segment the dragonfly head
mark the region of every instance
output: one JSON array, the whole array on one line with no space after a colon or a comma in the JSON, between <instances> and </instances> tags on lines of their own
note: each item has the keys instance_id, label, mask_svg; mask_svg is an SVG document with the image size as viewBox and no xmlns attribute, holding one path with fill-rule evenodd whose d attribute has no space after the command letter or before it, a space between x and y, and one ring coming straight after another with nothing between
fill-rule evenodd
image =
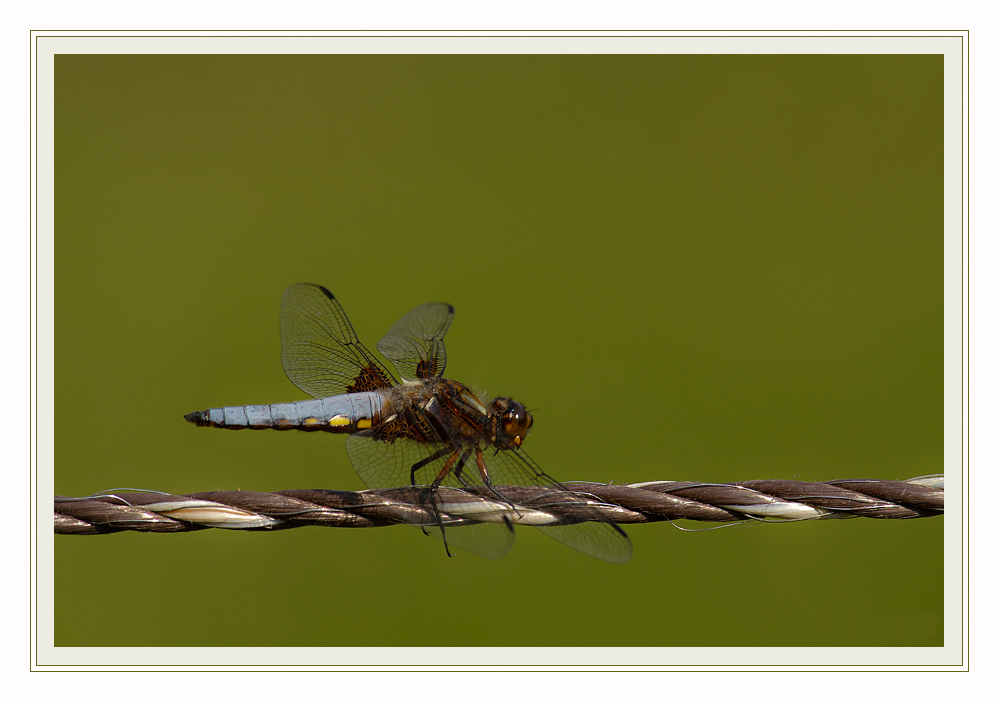
<instances>
[{"instance_id":1,"label":"dragonfly head","mask_svg":"<svg viewBox=\"0 0 1000 703\"><path fill-rule=\"evenodd\" d=\"M509 437L515 446L520 447L528 433L534 420L522 404L509 398L496 398L492 405L493 416L496 420L499 430Z\"/></svg>"}]
</instances>

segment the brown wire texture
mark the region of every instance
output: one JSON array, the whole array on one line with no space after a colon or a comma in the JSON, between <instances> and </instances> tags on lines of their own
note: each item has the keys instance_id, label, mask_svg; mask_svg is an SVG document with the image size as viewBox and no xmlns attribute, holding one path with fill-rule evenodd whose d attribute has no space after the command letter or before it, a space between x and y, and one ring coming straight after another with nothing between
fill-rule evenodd
<instances>
[{"instance_id":1,"label":"brown wire texture","mask_svg":"<svg viewBox=\"0 0 1000 703\"><path fill-rule=\"evenodd\" d=\"M134 489L121 489L79 498L54 497L54 528L56 534L94 535L125 531L160 532L186 532L210 528L257 530L275 530L308 526L341 527L378 527L396 524L433 525L443 518L449 526L501 520L534 525L559 525L597 518L627 524L683 519L722 523L750 520L775 522L854 517L901 519L929 517L944 514L944 479L940 474L905 480L852 479L818 482L786 480L755 480L732 483L660 481L623 485L576 482L565 484L573 493L542 487L496 486L495 491L485 488L440 488L434 493L436 511L429 508L425 489L414 487L357 491L302 489L268 493L252 491L216 491L179 495Z\"/></svg>"}]
</instances>

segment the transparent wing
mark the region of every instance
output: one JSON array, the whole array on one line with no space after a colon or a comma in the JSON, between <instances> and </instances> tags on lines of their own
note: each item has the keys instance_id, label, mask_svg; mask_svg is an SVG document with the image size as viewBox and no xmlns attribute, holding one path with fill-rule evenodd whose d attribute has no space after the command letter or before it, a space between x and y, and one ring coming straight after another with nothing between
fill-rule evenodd
<instances>
[{"instance_id":1,"label":"transparent wing","mask_svg":"<svg viewBox=\"0 0 1000 703\"><path fill-rule=\"evenodd\" d=\"M346 443L348 455L358 475L369 488L421 487L410 499L416 498L417 503L436 515L437 523L424 526L425 532L444 539L448 548L456 547L488 559L500 559L510 551L514 541L513 526L504 518L505 506L498 506L492 501L471 497L462 492L448 489L461 483L449 476L436 491L428 488L449 459L455 467L458 461L455 448L445 443L426 443L400 437L390 442L376 441L366 431L348 436ZM483 522L472 523L448 513L460 502L463 516L471 509L478 510Z\"/></svg>"},{"instance_id":2,"label":"transparent wing","mask_svg":"<svg viewBox=\"0 0 1000 703\"><path fill-rule=\"evenodd\" d=\"M282 344L282 364L288 378L298 387L312 397L321 398L347 393L369 391L394 385L393 377L359 341L341 306L326 288L313 284L295 284L284 291L280 316L280 328Z\"/></svg>"},{"instance_id":3,"label":"transparent wing","mask_svg":"<svg viewBox=\"0 0 1000 703\"><path fill-rule=\"evenodd\" d=\"M425 493L424 500L428 508L445 513L453 497L447 489L453 487L472 491L485 505L480 508L488 512L490 503L494 513L484 515L484 519L501 519L502 513L518 515L518 508L543 510L554 505L570 503L585 521L572 524L539 528L544 534L584 554L612 563L625 563L631 558L632 545L624 531L590 506L586 493L571 490L548 476L521 450L497 450L491 446L456 442L449 440L429 444L409 439L399 438L389 442L378 441L371 436L373 431L365 431L347 437L347 451L353 466L366 485L374 489L405 486L431 486L441 476L439 489ZM519 503L516 488L521 486L542 486L548 489L541 497ZM451 545L452 534L464 531L465 527L447 529L446 538ZM480 457L486 470L484 474L479 465Z\"/></svg>"},{"instance_id":4,"label":"transparent wing","mask_svg":"<svg viewBox=\"0 0 1000 703\"><path fill-rule=\"evenodd\" d=\"M516 486L543 487L549 489L540 497L519 504L529 508L545 509L552 506L569 504L582 521L572 524L550 526L537 526L545 535L589 556L611 563L625 563L631 559L633 545L624 530L590 505L595 499L584 492L572 490L546 473L520 448L500 449L482 439L469 451L473 456L460 473L452 469L448 478L453 482L442 485L459 485L469 488L482 487L492 495L501 497L512 505L516 505ZM438 404L432 412L437 419L437 425L449 433L449 444L462 446L462 437L448 429L452 427L445 408Z\"/></svg>"},{"instance_id":5,"label":"transparent wing","mask_svg":"<svg viewBox=\"0 0 1000 703\"><path fill-rule=\"evenodd\" d=\"M449 327L454 314L454 308L450 305L442 303L429 303L416 307L397 321L377 345L377 350L392 362L401 378L408 381L437 377L443 373L446 363L446 354L443 339Z\"/></svg>"},{"instance_id":6,"label":"transparent wing","mask_svg":"<svg viewBox=\"0 0 1000 703\"><path fill-rule=\"evenodd\" d=\"M512 548L515 540L514 527L507 521L506 523L483 523L469 524L459 527L446 527L442 530L433 526L425 528L425 532L444 541L449 549L454 547L481 557L492 560L499 560L508 554Z\"/></svg>"},{"instance_id":7,"label":"transparent wing","mask_svg":"<svg viewBox=\"0 0 1000 703\"><path fill-rule=\"evenodd\" d=\"M536 526L542 533L586 555L611 563L624 563L630 560L632 553L631 541L623 530L588 504L595 499L583 492L575 491L556 481L538 467L522 449L496 451L492 449L484 453L483 458L492 482L494 491L503 495L514 494L513 490L506 490L504 486L541 486L550 489L540 497L520 503L525 507L544 510L548 507L570 504L585 522L565 525L547 526Z\"/></svg>"},{"instance_id":8,"label":"transparent wing","mask_svg":"<svg viewBox=\"0 0 1000 703\"><path fill-rule=\"evenodd\" d=\"M536 528L547 536L567 546L588 556L613 564L625 564L631 559L633 550L630 540L621 528L610 522L588 522L573 525L542 527Z\"/></svg>"}]
</instances>

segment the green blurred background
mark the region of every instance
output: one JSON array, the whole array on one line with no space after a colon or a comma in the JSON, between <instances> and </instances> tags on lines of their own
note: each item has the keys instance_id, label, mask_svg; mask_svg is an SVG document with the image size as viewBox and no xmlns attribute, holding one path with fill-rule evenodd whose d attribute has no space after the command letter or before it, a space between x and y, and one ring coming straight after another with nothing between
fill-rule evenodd
<instances>
[{"instance_id":1,"label":"green blurred background","mask_svg":"<svg viewBox=\"0 0 1000 703\"><path fill-rule=\"evenodd\" d=\"M905 478L943 470L943 64L941 56L363 55L61 55L56 57L56 491L69 497L124 486L184 493L219 489L364 488L348 462L342 437L296 433L215 431L186 424L182 414L214 406L303 399L281 371L277 321L282 290L295 281L319 282L335 292L370 349L400 315L421 302L442 300L456 306L446 375L534 408L535 426L524 448L555 478L596 481ZM943 646L943 519L826 521L684 532L664 523L629 527L636 556L620 567L588 559L527 528L504 561L446 557L440 542L407 527L360 530L307 528L270 534L215 530L181 535L128 534L56 538L56 646Z\"/></svg>"}]
</instances>

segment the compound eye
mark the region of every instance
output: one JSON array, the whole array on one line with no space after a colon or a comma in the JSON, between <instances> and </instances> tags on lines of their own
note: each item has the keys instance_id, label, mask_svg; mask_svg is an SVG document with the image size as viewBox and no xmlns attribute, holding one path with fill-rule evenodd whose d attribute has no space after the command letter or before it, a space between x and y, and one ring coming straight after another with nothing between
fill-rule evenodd
<instances>
[{"instance_id":1,"label":"compound eye","mask_svg":"<svg viewBox=\"0 0 1000 703\"><path fill-rule=\"evenodd\" d=\"M503 416L502 423L502 428L506 434L512 437L517 435L522 423L519 420L516 414L517 413L509 412Z\"/></svg>"},{"instance_id":2,"label":"compound eye","mask_svg":"<svg viewBox=\"0 0 1000 703\"><path fill-rule=\"evenodd\" d=\"M531 416L520 403L512 402L510 408L502 417L501 426L503 430L514 442L519 447L520 447L533 421Z\"/></svg>"}]
</instances>

